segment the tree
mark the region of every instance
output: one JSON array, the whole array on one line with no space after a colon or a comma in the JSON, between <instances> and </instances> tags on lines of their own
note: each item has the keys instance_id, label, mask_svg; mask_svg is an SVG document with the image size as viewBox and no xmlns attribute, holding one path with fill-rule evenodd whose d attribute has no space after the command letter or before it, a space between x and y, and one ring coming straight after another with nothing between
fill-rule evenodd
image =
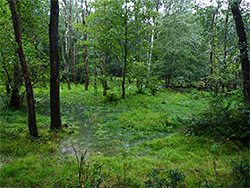
<instances>
[{"instance_id":1,"label":"tree","mask_svg":"<svg viewBox=\"0 0 250 188\"><path fill-rule=\"evenodd\" d=\"M67 9L67 4L66 0L63 1L65 5L65 30L66 28L65 33L65 57L66 65L65 63L66 74L66 78L67 84L69 89L71 89L70 85L69 74L69 67L68 52L68 44L67 40L68 32L69 28L68 30L68 24Z\"/></svg>"},{"instance_id":2,"label":"tree","mask_svg":"<svg viewBox=\"0 0 250 188\"><path fill-rule=\"evenodd\" d=\"M87 54L87 46L86 41L87 41L86 22L85 17L86 17L88 13L87 4L87 0L85 0L85 4L86 10L84 14L83 1L84 0L81 0L81 4L82 18L83 26L85 31L84 32L84 43L85 41L84 48L84 62L85 78L85 90L88 90L89 80L88 69Z\"/></svg>"},{"instance_id":3,"label":"tree","mask_svg":"<svg viewBox=\"0 0 250 188\"><path fill-rule=\"evenodd\" d=\"M69 13L69 30L70 32L69 35L70 33L69 38L69 44L71 55L71 62L73 74L74 81L76 84L76 78L77 80L76 76L75 63L74 52L72 42L72 0L70 0Z\"/></svg>"},{"instance_id":4,"label":"tree","mask_svg":"<svg viewBox=\"0 0 250 188\"><path fill-rule=\"evenodd\" d=\"M58 45L58 41L59 35L58 31L59 13L59 9L58 0L51 0L50 3L51 7L50 14L49 37L50 43L50 69L51 73L50 84L50 100L51 118L51 122L50 129L52 130L57 129L61 129L61 124L60 103L60 90L59 83L60 85L59 76L59 66Z\"/></svg>"},{"instance_id":5,"label":"tree","mask_svg":"<svg viewBox=\"0 0 250 188\"><path fill-rule=\"evenodd\" d=\"M15 33L15 39L18 46L18 51L19 57L21 64L22 69L24 78L25 80L25 85L27 93L26 96L27 96L28 112L28 123L30 135L36 137L38 136L37 126L36 122L35 107L34 101L33 90L26 61L25 56L23 51L21 35L20 29L20 25L16 9L15 0L9 0L12 17L13 25L13 26Z\"/></svg>"},{"instance_id":6,"label":"tree","mask_svg":"<svg viewBox=\"0 0 250 188\"><path fill-rule=\"evenodd\" d=\"M247 41L245 29L238 3L237 2L233 2L235 3L232 3L231 8L234 17L236 28L237 34L239 38L239 46L241 55L240 56L241 65L243 78L243 91L244 101L246 105L250 106L250 82L249 63L247 45Z\"/></svg>"}]
</instances>

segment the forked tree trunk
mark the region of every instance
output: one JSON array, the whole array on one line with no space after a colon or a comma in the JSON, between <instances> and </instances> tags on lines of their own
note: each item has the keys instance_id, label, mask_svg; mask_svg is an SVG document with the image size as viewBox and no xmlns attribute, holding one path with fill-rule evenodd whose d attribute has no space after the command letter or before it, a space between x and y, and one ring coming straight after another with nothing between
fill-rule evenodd
<instances>
[{"instance_id":1,"label":"forked tree trunk","mask_svg":"<svg viewBox=\"0 0 250 188\"><path fill-rule=\"evenodd\" d=\"M33 90L32 86L26 61L23 50L21 37L19 20L18 17L16 9L15 0L10 0L9 2L12 16L13 26L15 33L15 38L16 42L18 45L18 51L19 57L21 64L22 69L24 78L25 80L25 85L27 93L26 94L27 98L28 110L28 123L30 135L36 137L38 136L37 126L36 122L35 107L33 94Z\"/></svg>"},{"instance_id":2,"label":"forked tree trunk","mask_svg":"<svg viewBox=\"0 0 250 188\"><path fill-rule=\"evenodd\" d=\"M51 3L50 16L49 32L50 48L50 69L51 73L50 84L50 100L51 118L51 122L50 129L53 130L57 129L61 129L61 124L60 103L60 89L59 70L59 66L58 45L58 40L59 36L58 31L59 13L59 9L58 0L51 0L50 3Z\"/></svg>"},{"instance_id":3,"label":"forked tree trunk","mask_svg":"<svg viewBox=\"0 0 250 188\"><path fill-rule=\"evenodd\" d=\"M250 82L249 63L247 45L247 41L245 29L241 14L237 3L233 3L231 9L234 17L236 28L237 34L239 38L240 57L241 65L242 69L243 81L243 90L244 102L250 109Z\"/></svg>"}]
</instances>

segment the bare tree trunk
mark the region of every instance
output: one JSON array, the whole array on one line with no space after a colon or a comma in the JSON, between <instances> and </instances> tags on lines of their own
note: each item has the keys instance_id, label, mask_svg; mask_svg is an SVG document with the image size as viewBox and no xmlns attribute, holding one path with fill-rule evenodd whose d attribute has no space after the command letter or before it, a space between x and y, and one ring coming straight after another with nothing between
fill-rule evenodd
<instances>
[{"instance_id":1,"label":"bare tree trunk","mask_svg":"<svg viewBox=\"0 0 250 188\"><path fill-rule=\"evenodd\" d=\"M210 29L211 43L210 58L210 75L214 74L213 73L213 30L215 15L215 11L212 16L212 20Z\"/></svg>"},{"instance_id":2,"label":"bare tree trunk","mask_svg":"<svg viewBox=\"0 0 250 188\"><path fill-rule=\"evenodd\" d=\"M59 35L58 31L59 13L59 9L58 0L51 0L50 19L49 31L50 49L50 68L51 72L50 85L50 100L51 118L51 122L50 129L53 130L57 129L61 129L61 123L60 102L60 87L59 72L60 64L59 66L58 45L58 41Z\"/></svg>"},{"instance_id":3,"label":"bare tree trunk","mask_svg":"<svg viewBox=\"0 0 250 188\"><path fill-rule=\"evenodd\" d=\"M87 33L85 30L84 35L84 43L85 41L84 48L84 60L85 76L85 90L88 90L89 81L88 70L87 53L87 47L86 43L87 39ZM87 6L87 0L85 0L86 14L85 13L84 15L83 0L81 0L82 17L83 26L86 28L86 26L85 15L89 14L88 13Z\"/></svg>"},{"instance_id":4,"label":"bare tree trunk","mask_svg":"<svg viewBox=\"0 0 250 188\"><path fill-rule=\"evenodd\" d=\"M11 93L10 106L11 106L17 109L20 106L21 102L21 98L20 98L21 96L19 95L19 91L21 84L20 85L21 80L20 73L20 65L18 63L16 57L15 59L13 73L13 85Z\"/></svg>"},{"instance_id":5,"label":"bare tree trunk","mask_svg":"<svg viewBox=\"0 0 250 188\"><path fill-rule=\"evenodd\" d=\"M96 50L94 54L95 55L94 58L94 71L95 69L94 78L94 85L96 88L97 82L97 68L96 57L97 59L96 54Z\"/></svg>"},{"instance_id":6,"label":"bare tree trunk","mask_svg":"<svg viewBox=\"0 0 250 188\"><path fill-rule=\"evenodd\" d=\"M224 65L226 63L227 49L227 43L228 29L228 14L227 12L225 23L225 27L224 42Z\"/></svg>"},{"instance_id":7,"label":"bare tree trunk","mask_svg":"<svg viewBox=\"0 0 250 188\"><path fill-rule=\"evenodd\" d=\"M33 94L33 90L32 86L26 61L23 50L21 37L19 20L18 17L16 9L15 0L10 0L9 2L12 16L13 26L15 33L15 38L16 42L18 45L18 50L19 58L21 63L23 74L25 81L25 85L27 92L26 97L27 95L28 113L28 121L29 131L31 136L38 137L38 134L36 120L35 107Z\"/></svg>"},{"instance_id":8,"label":"bare tree trunk","mask_svg":"<svg viewBox=\"0 0 250 188\"><path fill-rule=\"evenodd\" d=\"M75 61L73 48L72 41L72 0L70 0L69 13L69 29L70 33L69 38L69 46L71 54L71 62L73 74L74 82L76 82L76 78L75 65Z\"/></svg>"},{"instance_id":9,"label":"bare tree trunk","mask_svg":"<svg viewBox=\"0 0 250 188\"><path fill-rule=\"evenodd\" d=\"M107 86L106 71L106 64L105 66L107 59L107 54L105 51L105 57L104 62L101 58L101 54L99 52L99 61L102 62L103 62L100 66L100 73L102 77L101 82L101 83L103 87L103 96L106 96L107 92Z\"/></svg>"},{"instance_id":10,"label":"bare tree trunk","mask_svg":"<svg viewBox=\"0 0 250 188\"><path fill-rule=\"evenodd\" d=\"M68 29L69 31L68 27L68 23L67 8L67 4L66 0L63 0L65 5L65 29L66 27L65 36L65 59L66 65L65 63L66 75L66 81L69 89L71 89L69 77L69 67L68 52L68 45L67 41Z\"/></svg>"},{"instance_id":11,"label":"bare tree trunk","mask_svg":"<svg viewBox=\"0 0 250 188\"><path fill-rule=\"evenodd\" d=\"M128 27L127 20L128 22L127 18L128 20L127 16L128 18L127 11L128 11L127 8L128 10L127 5L127 0L126 3L125 8L126 10L124 23L125 27L125 31L124 35L125 39L124 48L124 65L123 69L122 82L122 98L125 99L125 82L127 70L127 63L128 47Z\"/></svg>"},{"instance_id":12,"label":"bare tree trunk","mask_svg":"<svg viewBox=\"0 0 250 188\"><path fill-rule=\"evenodd\" d=\"M6 89L7 99L7 103L9 103L9 97L11 92L10 89L11 81L12 81L10 76L6 68L5 59L3 51L1 49L2 63L2 67L4 71L5 72L7 77L7 81L5 83Z\"/></svg>"},{"instance_id":13,"label":"bare tree trunk","mask_svg":"<svg viewBox=\"0 0 250 188\"><path fill-rule=\"evenodd\" d=\"M79 43L78 45L79 37L79 31L80 30L76 29L76 33L75 46L76 44L75 49L75 53L74 51L75 57L75 72L76 76L75 85L77 86L79 71L78 64L79 66L79 53L78 55L79 49ZM75 1L75 6L79 7L78 6L78 0ZM78 18L80 17L77 17L77 24L80 22ZM79 11L78 10L80 9L77 9L77 13L75 14L79 15Z\"/></svg>"},{"instance_id":14,"label":"bare tree trunk","mask_svg":"<svg viewBox=\"0 0 250 188\"><path fill-rule=\"evenodd\" d=\"M74 42L74 53L75 59L74 57L75 61L75 81L74 79L75 83L76 87L77 86L77 82L78 72L78 68L77 67L79 59L78 54L78 43L77 45L78 40L77 38Z\"/></svg>"},{"instance_id":15,"label":"bare tree trunk","mask_svg":"<svg viewBox=\"0 0 250 188\"><path fill-rule=\"evenodd\" d=\"M241 55L240 56L242 70L243 80L243 91L244 101L246 105L250 108L250 76L249 69L250 71L249 63L247 45L247 41L245 29L241 14L240 9L239 11L239 6L237 3L233 3L231 9L234 17L236 28L237 34L239 38L239 46Z\"/></svg>"}]
</instances>

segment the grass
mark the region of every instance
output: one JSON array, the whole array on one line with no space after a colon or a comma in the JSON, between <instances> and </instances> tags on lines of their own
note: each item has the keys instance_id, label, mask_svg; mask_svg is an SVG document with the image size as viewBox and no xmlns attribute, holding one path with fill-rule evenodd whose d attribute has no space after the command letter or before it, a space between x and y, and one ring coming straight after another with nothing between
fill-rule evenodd
<instances>
[{"instance_id":1,"label":"grass","mask_svg":"<svg viewBox=\"0 0 250 188\"><path fill-rule=\"evenodd\" d=\"M1 104L0 134L1 138L0 142L1 150L0 157L1 173L0 187L74 187L91 184L91 182L83 181L79 184L78 179L79 171L73 147L75 148L79 158L82 154L87 149L86 162L89 174L93 173L97 163L104 164L101 169L104 174L110 173L100 187L134 187L138 186L145 187L152 169L180 169L186 176L184 183L185 187L216 187L230 185L234 182L232 174L232 160L239 162L245 159L249 159L249 151L247 147L240 147L233 142L222 142L206 136L186 136L185 128L179 119L183 119L193 116L197 116L209 107L210 93L192 90L188 93L182 93L165 89L160 90L154 98L145 88L145 94L136 94L137 89L132 86L127 89L127 96L125 100L121 99L120 92L115 87L108 91L108 96L103 98L101 89L90 87L89 91L85 91L83 86L73 86L69 91L65 84L61 92L61 110L63 124L70 126L59 133L49 132L49 90L45 88L35 88L35 99L41 101L36 105L38 127L41 137L34 139L28 135L27 117L25 105L18 110L12 110Z\"/></svg>"}]
</instances>

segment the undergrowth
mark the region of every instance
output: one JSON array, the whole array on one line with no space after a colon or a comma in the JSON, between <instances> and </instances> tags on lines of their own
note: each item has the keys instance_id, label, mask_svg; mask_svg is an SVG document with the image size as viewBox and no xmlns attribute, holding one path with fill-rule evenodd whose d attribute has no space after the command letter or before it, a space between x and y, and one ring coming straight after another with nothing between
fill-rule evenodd
<instances>
[{"instance_id":1,"label":"undergrowth","mask_svg":"<svg viewBox=\"0 0 250 188\"><path fill-rule=\"evenodd\" d=\"M209 108L211 98L209 93L193 90L188 93L182 93L160 88L154 93L144 88L141 94L137 94L137 88L133 86L127 88L126 99L122 101L120 92L115 86L108 91L107 97L103 97L100 87L94 88L89 86L89 91L85 91L83 86L73 86L69 91L64 84L61 90L61 104L62 120L65 127L60 133L49 132L49 94L48 89L38 88L34 90L36 102L37 120L40 138L32 138L28 135L27 116L25 104L18 110L13 110L3 106L1 108L0 145L1 149L0 162L0 187L165 187L243 187L249 183L249 156L248 147L237 143L241 138L236 136L244 132L245 127L239 133L225 135L224 132L216 131L210 132L213 125L215 130L223 125L232 127L231 121L240 122L242 117L236 115L243 113L239 108L235 110L225 101L221 107Z\"/></svg>"},{"instance_id":2,"label":"undergrowth","mask_svg":"<svg viewBox=\"0 0 250 188\"><path fill-rule=\"evenodd\" d=\"M184 120L184 122L187 126L187 135L194 135L198 136L205 135L221 140L225 142L232 141L237 144L242 145L249 146L250 131L249 126L250 128L250 115L249 110L245 108L243 104L238 103L233 105L230 99L225 99L220 95L213 98L210 102L211 103L210 108L193 118Z\"/></svg>"}]
</instances>

